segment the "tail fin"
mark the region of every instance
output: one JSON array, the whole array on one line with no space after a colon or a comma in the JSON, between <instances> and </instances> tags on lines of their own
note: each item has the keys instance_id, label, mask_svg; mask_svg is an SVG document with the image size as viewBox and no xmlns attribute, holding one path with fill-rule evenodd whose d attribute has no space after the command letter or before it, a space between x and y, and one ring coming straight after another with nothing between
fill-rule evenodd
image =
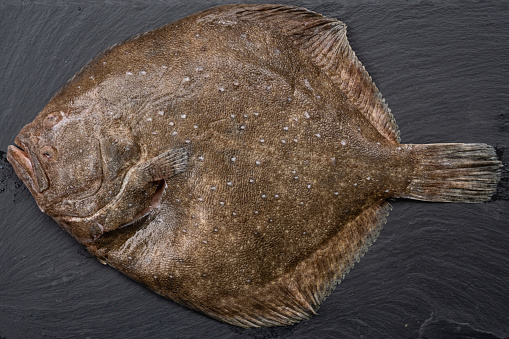
<instances>
[{"instance_id":1,"label":"tail fin","mask_svg":"<svg viewBox=\"0 0 509 339\"><path fill-rule=\"evenodd\" d=\"M455 143L442 144L407 145L414 150L416 162L414 172L408 187L403 197L420 200L442 202L462 202L475 203L489 200L494 192L500 179L502 164L498 158L493 147L485 144L477 143L469 144Z\"/></svg>"}]
</instances>

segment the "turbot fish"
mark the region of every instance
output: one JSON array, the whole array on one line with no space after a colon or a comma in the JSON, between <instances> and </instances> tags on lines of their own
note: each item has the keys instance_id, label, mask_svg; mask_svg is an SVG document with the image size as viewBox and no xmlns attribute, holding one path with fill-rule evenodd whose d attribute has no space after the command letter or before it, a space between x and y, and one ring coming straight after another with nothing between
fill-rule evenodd
<instances>
[{"instance_id":1,"label":"turbot fish","mask_svg":"<svg viewBox=\"0 0 509 339\"><path fill-rule=\"evenodd\" d=\"M389 212L388 197L444 202L481 202L489 200L497 186L502 166L492 146L480 143L401 144L397 125L383 97L347 42L345 23L298 7L275 5L227 5L206 10L130 39L103 52L76 74L49 102L34 120L23 128L8 151L8 159L37 202L40 209L52 217L94 256L163 296L221 321L244 327L289 325L310 317L375 240Z\"/></svg>"}]
</instances>

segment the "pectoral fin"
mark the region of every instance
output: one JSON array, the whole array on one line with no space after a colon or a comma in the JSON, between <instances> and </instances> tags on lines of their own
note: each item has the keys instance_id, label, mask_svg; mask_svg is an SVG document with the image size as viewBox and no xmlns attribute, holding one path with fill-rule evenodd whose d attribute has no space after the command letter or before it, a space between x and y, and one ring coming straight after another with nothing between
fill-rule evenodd
<instances>
[{"instance_id":1,"label":"pectoral fin","mask_svg":"<svg viewBox=\"0 0 509 339\"><path fill-rule=\"evenodd\" d=\"M172 149L146 161L146 162L141 165L140 172L144 180L149 181L158 181L169 178L177 174L184 172L187 167L189 156L189 151L185 148L180 148L176 149Z\"/></svg>"}]
</instances>

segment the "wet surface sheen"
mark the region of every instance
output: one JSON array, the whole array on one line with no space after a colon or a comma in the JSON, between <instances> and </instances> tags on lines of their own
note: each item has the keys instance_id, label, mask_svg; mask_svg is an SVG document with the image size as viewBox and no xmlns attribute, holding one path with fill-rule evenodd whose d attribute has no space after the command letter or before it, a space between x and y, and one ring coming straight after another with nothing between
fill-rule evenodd
<instances>
[{"instance_id":1,"label":"wet surface sheen","mask_svg":"<svg viewBox=\"0 0 509 339\"><path fill-rule=\"evenodd\" d=\"M40 212L29 192L16 176L4 153L21 127L32 120L56 91L91 58L109 46L133 35L175 20L211 6L203 1L180 5L159 2L151 7L140 1L131 3L38 5L0 5L0 40L2 81L0 85L2 130L0 143L0 338L47 337L167 337L275 338L321 336L352 338L367 337L446 337L461 331L465 334L488 338L509 337L509 325L505 316L509 314L508 179L506 171L494 201L486 204L435 204L400 200L393 203L394 209L377 241L321 307L316 317L292 327L254 330L243 330L212 320L158 296L117 272L98 263L50 218ZM504 57L508 53L509 11L503 5L471 4L461 6L446 4L350 4L300 1L292 3L344 21L347 25L350 44L388 102L401 130L402 143L459 142L484 142L497 147L506 167L509 160L509 96L506 86L509 70Z\"/></svg>"}]
</instances>

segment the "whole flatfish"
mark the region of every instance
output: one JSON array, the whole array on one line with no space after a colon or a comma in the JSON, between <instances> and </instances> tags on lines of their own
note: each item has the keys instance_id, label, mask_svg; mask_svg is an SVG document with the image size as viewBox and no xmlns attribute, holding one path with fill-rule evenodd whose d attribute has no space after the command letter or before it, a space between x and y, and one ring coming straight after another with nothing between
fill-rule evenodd
<instances>
[{"instance_id":1,"label":"whole flatfish","mask_svg":"<svg viewBox=\"0 0 509 339\"><path fill-rule=\"evenodd\" d=\"M382 96L348 44L345 24L298 7L271 5L228 5L207 10L151 31L108 49L87 65L58 92L31 124L24 127L8 150L8 159L33 195L42 211L50 215L103 263L107 263L164 296L225 322L244 327L286 325L310 317L338 282L374 242L389 212L388 198L399 197L430 201L475 202L488 201L498 183L501 164L491 146L480 144L400 144L398 128Z\"/></svg>"}]
</instances>

